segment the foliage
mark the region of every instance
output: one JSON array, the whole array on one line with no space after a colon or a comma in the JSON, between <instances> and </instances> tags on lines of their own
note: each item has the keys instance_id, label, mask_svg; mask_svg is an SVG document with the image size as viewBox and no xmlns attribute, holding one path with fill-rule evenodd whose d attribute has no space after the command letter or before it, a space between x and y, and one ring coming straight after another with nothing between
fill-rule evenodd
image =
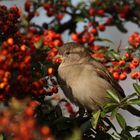
<instances>
[{"instance_id":1,"label":"foliage","mask_svg":"<svg viewBox=\"0 0 140 140\"><path fill-rule=\"evenodd\" d=\"M100 38L100 32L106 31L106 27L115 26L122 32L128 32L124 25L125 22L130 21L140 26L140 1L138 0L103 0L95 0L87 2L80 2L76 5L73 4L71 0L26 0L24 7L24 12L21 12L20 9L15 6L8 9L6 6L0 5L0 87L0 99L1 103L0 120L0 139L17 140L21 139L23 137L27 140L36 139L51 140L55 139L60 140L66 139L71 140L92 139L96 139L119 140L136 140L140 139L140 126L132 127L127 125L124 117L118 112L120 108L129 107L129 105L136 105L140 106L140 84L137 83L140 81L139 61L140 55L140 35L137 31L131 34L128 40L129 46L121 50L120 46L116 49L109 46L98 45L98 42L106 42L113 43L107 39ZM82 109L81 111L79 108L79 113L75 112L71 104L66 100L61 98L57 95L59 87L55 78L55 76L57 69L57 64L61 61L58 59L52 62L52 61L59 48L63 43L64 38L62 37L63 33L68 30L67 36L70 36L73 41L83 44L88 50L91 57L102 63L106 67L116 80L125 80L130 75L132 79L137 80L133 85L135 93L129 95L121 100L111 91L107 91L111 102L104 105L104 107L100 110L91 114ZM33 22L33 18L39 18L40 14L40 9L44 10L48 19L51 19L40 25ZM116 118L121 128L121 132L120 133L112 123L112 118ZM77 32L77 24L83 22L85 25L81 32ZM61 105L62 102L70 116L65 118ZM58 102L56 106L51 103L54 101ZM69 16L68 20L64 22L62 20ZM135 136L131 134L134 131L138 133Z\"/></svg>"}]
</instances>

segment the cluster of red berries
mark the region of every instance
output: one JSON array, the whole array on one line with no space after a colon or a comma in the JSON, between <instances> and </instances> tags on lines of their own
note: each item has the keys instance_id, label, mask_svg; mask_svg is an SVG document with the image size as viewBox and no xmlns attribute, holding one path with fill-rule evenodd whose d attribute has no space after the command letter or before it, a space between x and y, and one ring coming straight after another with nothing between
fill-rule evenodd
<instances>
[{"instance_id":1,"label":"cluster of red berries","mask_svg":"<svg viewBox=\"0 0 140 140\"><path fill-rule=\"evenodd\" d=\"M89 48L91 53L91 57L92 57L97 60L103 63L108 69L111 74L112 72L113 77L117 80L124 80L126 79L128 74L131 73L130 75L132 79L140 79L140 73L139 71L135 71L135 69L139 66L140 62L138 51L137 51L139 47L139 34L135 32L130 36L129 40L131 47L127 48L126 47L126 51L124 55L125 56L121 56L118 52L114 52L114 55L117 55L118 57L117 59L111 58L109 55L108 49L106 47L102 47L98 45L91 44ZM130 38L133 39L132 43L131 41L130 43ZM135 45L133 44L134 40L137 45ZM109 61L109 66L108 64ZM137 36L137 40L136 38ZM133 47L134 46L136 47Z\"/></svg>"},{"instance_id":2,"label":"cluster of red berries","mask_svg":"<svg viewBox=\"0 0 140 140\"><path fill-rule=\"evenodd\" d=\"M1 40L5 40L7 37L10 37L14 35L18 30L18 23L20 15L20 11L19 10L16 6L12 7L9 9L6 8L8 7L0 5L0 36Z\"/></svg>"},{"instance_id":3,"label":"cluster of red berries","mask_svg":"<svg viewBox=\"0 0 140 140\"><path fill-rule=\"evenodd\" d=\"M46 11L46 14L48 17L55 16L55 18L59 21L63 19L64 15L64 13L59 10L60 6L62 11L63 9L63 12L66 8L67 5L68 7L68 2L64 0L60 0L62 1L57 1L57 3L55 4L51 3L51 1L49 2L43 3L43 6ZM57 12L58 11L60 12Z\"/></svg>"},{"instance_id":4,"label":"cluster of red berries","mask_svg":"<svg viewBox=\"0 0 140 140\"><path fill-rule=\"evenodd\" d=\"M107 61L106 60L105 53L103 53L107 51L107 48L106 47L102 47L98 45L94 45L94 44L90 46L91 53L91 57L103 63Z\"/></svg>"},{"instance_id":5,"label":"cluster of red berries","mask_svg":"<svg viewBox=\"0 0 140 140\"><path fill-rule=\"evenodd\" d=\"M32 2L30 0L26 0L25 4L24 5L24 10L27 12L31 12Z\"/></svg>"},{"instance_id":6,"label":"cluster of red berries","mask_svg":"<svg viewBox=\"0 0 140 140\"><path fill-rule=\"evenodd\" d=\"M140 79L140 72L132 71L134 69L138 67L140 63L140 62L139 58L133 58L131 61L127 62L127 60L123 59L119 61L112 62L112 66L107 69L112 73L112 74L115 79L117 80L121 79L119 80L125 80L127 78L127 74L131 73L130 75L132 79Z\"/></svg>"},{"instance_id":7,"label":"cluster of red berries","mask_svg":"<svg viewBox=\"0 0 140 140\"><path fill-rule=\"evenodd\" d=\"M97 30L95 29L93 29L89 31L88 30L87 26L84 31L79 33L73 33L71 34L71 38L75 41L81 43L89 43L89 44L94 42L95 40L95 35L97 34Z\"/></svg>"},{"instance_id":8,"label":"cluster of red berries","mask_svg":"<svg viewBox=\"0 0 140 140\"><path fill-rule=\"evenodd\" d=\"M1 47L0 54L0 85L1 95L0 93L1 99L5 97L6 96L13 95L13 96L18 94L22 91L25 91L23 92L27 93L29 88L27 85L28 85L31 78L31 74L30 73L31 67L30 63L31 57L29 52L24 44L20 45L16 44L16 43L13 38L9 38L5 41L4 41ZM17 84L19 86L14 86Z\"/></svg>"},{"instance_id":9,"label":"cluster of red berries","mask_svg":"<svg viewBox=\"0 0 140 140\"><path fill-rule=\"evenodd\" d=\"M40 40L41 42L39 47L42 48L40 47L44 47L44 49L53 49L54 47L58 47L62 45L63 42L62 41L61 35L51 30L45 30L42 35L36 34L34 34L30 35L30 40L31 38L33 43L34 41L34 44L36 47L39 42ZM40 49L38 47L35 48Z\"/></svg>"},{"instance_id":10,"label":"cluster of red berries","mask_svg":"<svg viewBox=\"0 0 140 140\"><path fill-rule=\"evenodd\" d=\"M94 19L96 15L97 16L104 17L105 15L105 10L101 8L102 9L93 8L95 7L90 7L88 13L91 19L92 18L94 17ZM101 31L104 31L106 29L105 26L106 25L111 25L113 21L112 17L110 17L106 19L104 23L105 24L99 24L97 21L92 25L95 26L94 24L96 23L97 28Z\"/></svg>"},{"instance_id":11,"label":"cluster of red berries","mask_svg":"<svg viewBox=\"0 0 140 140\"><path fill-rule=\"evenodd\" d=\"M134 34L133 32L129 38L129 41L130 45L135 46L133 47L138 47L140 44L140 34L136 32L134 32Z\"/></svg>"},{"instance_id":12,"label":"cluster of red berries","mask_svg":"<svg viewBox=\"0 0 140 140\"><path fill-rule=\"evenodd\" d=\"M89 21L88 25L84 27L84 30L82 32L74 33L71 34L71 38L75 41L81 43L88 43L89 45L95 43L93 42L97 40L98 32L100 31L102 32L106 30L106 26L109 25L111 25L113 21L112 17L110 17L108 18L103 22L105 23L99 23L99 21L94 20L96 21L92 21L94 22ZM104 16L105 12L103 9L100 9L96 10L95 8L91 7L89 10L89 14L90 18L94 18L93 17L96 19L95 16Z\"/></svg>"},{"instance_id":13,"label":"cluster of red berries","mask_svg":"<svg viewBox=\"0 0 140 140\"><path fill-rule=\"evenodd\" d=\"M35 111L36 107L40 104L38 102L29 100L30 99L19 100L21 101L14 99L16 98L12 98L11 101L9 108L3 110L3 112L1 109L0 118L0 124L1 124L0 128L0 132L4 133L6 139L19 140L23 139L30 140L35 139L35 140L39 139L46 140L53 140L52 136L51 135L51 131L49 127L45 125L36 126L38 125L37 124L35 117Z\"/></svg>"},{"instance_id":14,"label":"cluster of red berries","mask_svg":"<svg viewBox=\"0 0 140 140\"><path fill-rule=\"evenodd\" d=\"M34 48L37 42L38 44L39 38L38 41L36 35L32 35L30 39L29 47L27 47L28 45L28 39L24 38L24 36L21 36L21 41L22 39L25 43L26 44L21 43L22 41L17 42L11 37L4 41L1 47L0 54L0 100L3 100L9 97L15 96L18 97L25 95L32 94L30 93L41 95L39 94L51 95L58 92L57 83L53 80L51 80L52 84L51 86L47 86L45 89L44 86L48 85L47 81L43 79L40 80L41 76L41 71L37 69L34 70L34 65L31 65L31 61L35 63L39 62L38 61L48 61L48 59L46 60L46 56L48 58L53 57L51 59L56 55L52 55L57 53L57 48L56 50L55 46L60 46L62 43L61 36L50 30L49 31L44 33L42 45L43 46L48 48L52 50L47 54L49 55L42 55L36 62L36 57L35 60L32 60L33 53L38 53L38 48ZM51 77L54 73L54 68L48 66L46 74L47 75ZM39 80L34 81L34 76L39 77L40 77Z\"/></svg>"},{"instance_id":15,"label":"cluster of red berries","mask_svg":"<svg viewBox=\"0 0 140 140\"><path fill-rule=\"evenodd\" d=\"M49 47L49 48L53 48L57 46L58 47L62 45L62 40L61 35L51 30L46 30L43 35L43 45Z\"/></svg>"},{"instance_id":16,"label":"cluster of red berries","mask_svg":"<svg viewBox=\"0 0 140 140\"><path fill-rule=\"evenodd\" d=\"M50 96L54 94L52 93L58 93L58 86L56 80L50 76L52 74L54 73L49 74L49 76L47 78L41 79L32 83L32 87L31 92L36 95L45 95ZM48 73L52 70L49 70L54 68L51 67L49 68L48 69ZM49 80L50 82L51 83L48 82Z\"/></svg>"},{"instance_id":17,"label":"cluster of red berries","mask_svg":"<svg viewBox=\"0 0 140 140\"><path fill-rule=\"evenodd\" d=\"M40 4L36 3L35 2L36 8L34 8L34 2L29 1L31 0L26 0L24 7L24 9L27 13L28 17L27 15L28 18L26 18L30 21L34 16L39 16L39 11L38 13L37 8L42 7L43 7L46 12L46 15L49 17L53 17L53 15L56 19L57 20L59 21L63 19L64 15L64 13L59 10L60 6L62 11L66 9L66 6L68 6L68 2L64 0L59 1L55 2L55 5L52 1L48 1L44 3L45 2L41 3L42 2L38 3ZM48 28L48 25L47 26Z\"/></svg>"},{"instance_id":18,"label":"cluster of red berries","mask_svg":"<svg viewBox=\"0 0 140 140\"><path fill-rule=\"evenodd\" d=\"M130 11L131 11L131 7L129 3L127 3L123 5L122 6L118 4L119 5L115 5L115 9L114 9L118 14L118 16L122 19L128 18L126 17L128 16Z\"/></svg>"}]
</instances>

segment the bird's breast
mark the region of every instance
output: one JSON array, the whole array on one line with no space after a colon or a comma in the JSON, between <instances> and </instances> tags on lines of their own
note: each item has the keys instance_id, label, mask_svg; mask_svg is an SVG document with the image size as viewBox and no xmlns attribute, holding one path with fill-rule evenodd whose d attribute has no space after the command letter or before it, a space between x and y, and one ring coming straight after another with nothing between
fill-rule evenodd
<instances>
[{"instance_id":1,"label":"bird's breast","mask_svg":"<svg viewBox=\"0 0 140 140\"><path fill-rule=\"evenodd\" d=\"M60 67L58 70L58 72L60 76L72 90L72 93L75 98L83 105L90 109L94 110L98 108L97 107L96 103L99 104L103 104L105 100L106 92L106 90L110 88L110 86L104 79L100 78L94 70L90 65L72 65L74 66L64 67Z\"/></svg>"}]
</instances>

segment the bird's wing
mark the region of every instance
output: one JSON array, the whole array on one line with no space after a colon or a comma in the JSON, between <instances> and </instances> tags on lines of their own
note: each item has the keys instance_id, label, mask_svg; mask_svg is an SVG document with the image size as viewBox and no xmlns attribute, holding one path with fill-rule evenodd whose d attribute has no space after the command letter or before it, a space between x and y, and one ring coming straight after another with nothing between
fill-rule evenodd
<instances>
[{"instance_id":1,"label":"bird's wing","mask_svg":"<svg viewBox=\"0 0 140 140\"><path fill-rule=\"evenodd\" d=\"M71 87L67 85L65 81L58 75L60 74L57 74L57 77L56 75L58 83L60 86L65 95L71 102L76 104L77 102L75 98L73 96Z\"/></svg>"},{"instance_id":2,"label":"bird's wing","mask_svg":"<svg viewBox=\"0 0 140 140\"><path fill-rule=\"evenodd\" d=\"M120 95L120 96L124 98L125 96L124 92L120 85L118 83L108 71L102 64L96 61L93 61L92 59L91 63L96 70L97 74L102 78L108 81L111 85Z\"/></svg>"}]
</instances>

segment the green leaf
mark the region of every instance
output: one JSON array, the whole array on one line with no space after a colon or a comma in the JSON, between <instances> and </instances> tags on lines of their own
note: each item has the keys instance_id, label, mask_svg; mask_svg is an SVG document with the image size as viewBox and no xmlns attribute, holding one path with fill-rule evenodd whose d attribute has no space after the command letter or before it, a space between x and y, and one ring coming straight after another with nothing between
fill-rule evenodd
<instances>
[{"instance_id":1,"label":"green leaf","mask_svg":"<svg viewBox=\"0 0 140 140\"><path fill-rule=\"evenodd\" d=\"M80 16L76 16L75 19L76 22L84 22L85 18Z\"/></svg>"},{"instance_id":2,"label":"green leaf","mask_svg":"<svg viewBox=\"0 0 140 140\"><path fill-rule=\"evenodd\" d=\"M20 21L21 26L25 26L25 27L29 26L28 20L27 20L25 16L22 16L21 19L21 23Z\"/></svg>"},{"instance_id":3,"label":"green leaf","mask_svg":"<svg viewBox=\"0 0 140 140\"><path fill-rule=\"evenodd\" d=\"M127 96L120 101L123 102L129 100L134 97L138 95L135 93L132 94Z\"/></svg>"},{"instance_id":4,"label":"green leaf","mask_svg":"<svg viewBox=\"0 0 140 140\"><path fill-rule=\"evenodd\" d=\"M60 25L58 24L54 24L56 25L52 28L56 31L60 28Z\"/></svg>"},{"instance_id":5,"label":"green leaf","mask_svg":"<svg viewBox=\"0 0 140 140\"><path fill-rule=\"evenodd\" d=\"M116 118L119 124L122 129L125 129L126 125L126 124L125 120L121 114L117 113L116 116Z\"/></svg>"},{"instance_id":6,"label":"green leaf","mask_svg":"<svg viewBox=\"0 0 140 140\"><path fill-rule=\"evenodd\" d=\"M109 112L110 112L115 109L118 105L119 104L113 103L108 103L106 104L105 104L103 108L104 112L108 113Z\"/></svg>"},{"instance_id":7,"label":"green leaf","mask_svg":"<svg viewBox=\"0 0 140 140\"><path fill-rule=\"evenodd\" d=\"M140 105L140 99L131 99L133 100L130 100L126 103L130 104L133 104Z\"/></svg>"},{"instance_id":8,"label":"green leaf","mask_svg":"<svg viewBox=\"0 0 140 140\"><path fill-rule=\"evenodd\" d=\"M111 113L111 118L113 119L116 115L118 112L119 108L118 107L114 109Z\"/></svg>"},{"instance_id":9,"label":"green leaf","mask_svg":"<svg viewBox=\"0 0 140 140\"><path fill-rule=\"evenodd\" d=\"M120 100L118 96L110 90L107 90L107 94L108 94L110 98L119 103L120 103Z\"/></svg>"},{"instance_id":10,"label":"green leaf","mask_svg":"<svg viewBox=\"0 0 140 140\"><path fill-rule=\"evenodd\" d=\"M40 48L42 45L43 39L42 36L36 44L35 43L35 48L37 49L41 49Z\"/></svg>"},{"instance_id":11,"label":"green leaf","mask_svg":"<svg viewBox=\"0 0 140 140\"><path fill-rule=\"evenodd\" d=\"M133 83L133 86L135 90L136 91L138 96L140 96L140 85L136 84L138 83Z\"/></svg>"},{"instance_id":12,"label":"green leaf","mask_svg":"<svg viewBox=\"0 0 140 140\"><path fill-rule=\"evenodd\" d=\"M119 60L118 61L120 60L120 56L117 52L111 51L109 52L109 56L115 60Z\"/></svg>"},{"instance_id":13,"label":"green leaf","mask_svg":"<svg viewBox=\"0 0 140 140\"><path fill-rule=\"evenodd\" d=\"M97 125L101 112L101 110L99 110L97 111L92 113L91 124L94 129L96 129Z\"/></svg>"}]
</instances>

